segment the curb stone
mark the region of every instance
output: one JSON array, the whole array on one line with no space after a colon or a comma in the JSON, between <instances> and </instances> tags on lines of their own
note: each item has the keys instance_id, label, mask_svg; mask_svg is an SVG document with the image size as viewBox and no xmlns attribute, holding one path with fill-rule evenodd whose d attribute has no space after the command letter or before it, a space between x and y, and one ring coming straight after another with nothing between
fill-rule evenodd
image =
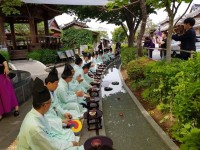
<instances>
[{"instance_id":1,"label":"curb stone","mask_svg":"<svg viewBox=\"0 0 200 150\"><path fill-rule=\"evenodd\" d=\"M119 71L120 78L124 87L127 91L131 97L133 101L134 101L138 108L141 112L143 116L144 116L151 126L156 132L159 136L164 142L171 150L180 150L180 149L169 137L162 129L153 119L138 100L129 88L124 81L122 75L120 71L121 71L121 66L120 64Z\"/></svg>"}]
</instances>

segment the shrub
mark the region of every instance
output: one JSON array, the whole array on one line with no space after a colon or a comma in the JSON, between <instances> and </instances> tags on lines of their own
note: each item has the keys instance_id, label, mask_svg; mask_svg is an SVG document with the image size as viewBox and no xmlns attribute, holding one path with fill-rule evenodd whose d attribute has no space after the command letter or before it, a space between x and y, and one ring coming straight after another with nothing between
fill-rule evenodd
<instances>
[{"instance_id":1,"label":"shrub","mask_svg":"<svg viewBox=\"0 0 200 150\"><path fill-rule=\"evenodd\" d=\"M134 47L125 47L121 48L121 57L122 65L124 65L126 67L127 64L131 61L135 59L136 52L136 48Z\"/></svg>"},{"instance_id":2,"label":"shrub","mask_svg":"<svg viewBox=\"0 0 200 150\"><path fill-rule=\"evenodd\" d=\"M184 142L181 146L181 150L199 150L200 148L200 129L196 128L193 128L190 133L189 133L183 138L183 142Z\"/></svg>"},{"instance_id":3,"label":"shrub","mask_svg":"<svg viewBox=\"0 0 200 150\"><path fill-rule=\"evenodd\" d=\"M41 56L42 58L41 53L41 52L37 50L35 50L33 51L28 53L28 58L32 58L30 59L41 61Z\"/></svg>"},{"instance_id":4,"label":"shrub","mask_svg":"<svg viewBox=\"0 0 200 150\"><path fill-rule=\"evenodd\" d=\"M54 50L46 49L39 49L41 50L36 50L32 52L31 51L28 55L28 58L32 58L33 60L37 60L45 64L53 63L57 62L56 61L57 56L56 58L56 52Z\"/></svg>"},{"instance_id":5,"label":"shrub","mask_svg":"<svg viewBox=\"0 0 200 150\"><path fill-rule=\"evenodd\" d=\"M200 95L199 97L200 89L200 53L197 53L195 57L186 61L174 59L171 63L161 62L155 62L148 65L141 64L138 60L133 61L128 64L127 71L130 77L139 82L136 84L139 88L142 85L145 89L142 95L146 99L151 101L149 102L156 104L158 109L168 112L172 113L175 119L175 123L172 129L172 136L177 140L184 143L181 149L199 149L200 147L198 144L199 142L199 132L192 130L196 128L199 130L200 124ZM189 142L190 137L195 137L190 141Z\"/></svg>"},{"instance_id":6,"label":"shrub","mask_svg":"<svg viewBox=\"0 0 200 150\"><path fill-rule=\"evenodd\" d=\"M6 51L2 50L2 52L0 49L0 53L8 62L10 59L10 57L8 51Z\"/></svg>"},{"instance_id":7,"label":"shrub","mask_svg":"<svg viewBox=\"0 0 200 150\"><path fill-rule=\"evenodd\" d=\"M127 72L130 79L137 81L144 78L144 74L145 66L147 66L147 65L152 63L153 61L145 57L143 57L137 60L132 60L132 61L128 63L127 68Z\"/></svg>"}]
</instances>

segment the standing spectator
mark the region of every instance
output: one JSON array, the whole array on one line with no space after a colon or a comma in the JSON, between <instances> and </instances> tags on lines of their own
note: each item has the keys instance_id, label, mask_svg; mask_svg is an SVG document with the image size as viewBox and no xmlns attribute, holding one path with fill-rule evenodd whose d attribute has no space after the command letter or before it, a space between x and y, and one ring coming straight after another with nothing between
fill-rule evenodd
<instances>
[{"instance_id":1,"label":"standing spectator","mask_svg":"<svg viewBox=\"0 0 200 150\"><path fill-rule=\"evenodd\" d=\"M150 37L145 37L144 46L146 49L147 49L149 58L152 58L153 51L155 47L155 45Z\"/></svg>"},{"instance_id":2,"label":"standing spectator","mask_svg":"<svg viewBox=\"0 0 200 150\"><path fill-rule=\"evenodd\" d=\"M121 48L121 44L122 43L118 42L116 44L116 51L115 56L118 56L120 54Z\"/></svg>"},{"instance_id":3,"label":"standing spectator","mask_svg":"<svg viewBox=\"0 0 200 150\"><path fill-rule=\"evenodd\" d=\"M0 82L1 80L0 89L0 121L2 118L2 114L10 112L15 107L14 116L18 116L19 114L18 102L16 98L15 93L13 88L12 83L9 77L8 76L9 70L7 62L5 58L0 54Z\"/></svg>"},{"instance_id":4,"label":"standing spectator","mask_svg":"<svg viewBox=\"0 0 200 150\"><path fill-rule=\"evenodd\" d=\"M161 59L167 58L166 57L166 53L167 43L167 39L168 33L169 32L166 31L162 32L162 41L158 44L160 44L161 51L160 49L160 55Z\"/></svg>"},{"instance_id":5,"label":"standing spectator","mask_svg":"<svg viewBox=\"0 0 200 150\"><path fill-rule=\"evenodd\" d=\"M181 41L181 47L180 45L181 50L183 50L189 51L189 52L193 50L196 51L196 45L195 47L196 37L196 33L194 29L193 28L193 27L195 23L195 19L193 18L188 18L184 20L184 29L187 31L182 35L180 35L180 36L176 34L177 35L172 35L172 39L174 39L176 41ZM182 51L180 53L181 58L185 60L188 60L189 56L190 58L190 53L186 52L182 52Z\"/></svg>"}]
</instances>

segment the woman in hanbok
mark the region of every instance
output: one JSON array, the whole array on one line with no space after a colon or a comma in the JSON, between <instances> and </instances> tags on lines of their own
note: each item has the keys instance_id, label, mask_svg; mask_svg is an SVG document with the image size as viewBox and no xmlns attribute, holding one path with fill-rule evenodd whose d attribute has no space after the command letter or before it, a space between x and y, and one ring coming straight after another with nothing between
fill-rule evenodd
<instances>
[{"instance_id":1,"label":"woman in hanbok","mask_svg":"<svg viewBox=\"0 0 200 150\"><path fill-rule=\"evenodd\" d=\"M11 81L9 77L8 76L9 70L7 62L5 58L0 54L0 86L0 121L2 118L3 114L8 113L14 109L15 109L14 114L14 116L18 116L19 114L19 110L18 103L13 86Z\"/></svg>"}]
</instances>

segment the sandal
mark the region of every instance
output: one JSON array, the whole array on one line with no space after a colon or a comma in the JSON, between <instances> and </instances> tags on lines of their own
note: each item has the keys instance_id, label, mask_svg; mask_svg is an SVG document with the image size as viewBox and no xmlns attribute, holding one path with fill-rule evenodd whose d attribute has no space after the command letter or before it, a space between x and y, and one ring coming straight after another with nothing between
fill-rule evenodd
<instances>
[{"instance_id":1,"label":"sandal","mask_svg":"<svg viewBox=\"0 0 200 150\"><path fill-rule=\"evenodd\" d=\"M13 114L15 117L19 116L19 111L17 110L15 110Z\"/></svg>"}]
</instances>

